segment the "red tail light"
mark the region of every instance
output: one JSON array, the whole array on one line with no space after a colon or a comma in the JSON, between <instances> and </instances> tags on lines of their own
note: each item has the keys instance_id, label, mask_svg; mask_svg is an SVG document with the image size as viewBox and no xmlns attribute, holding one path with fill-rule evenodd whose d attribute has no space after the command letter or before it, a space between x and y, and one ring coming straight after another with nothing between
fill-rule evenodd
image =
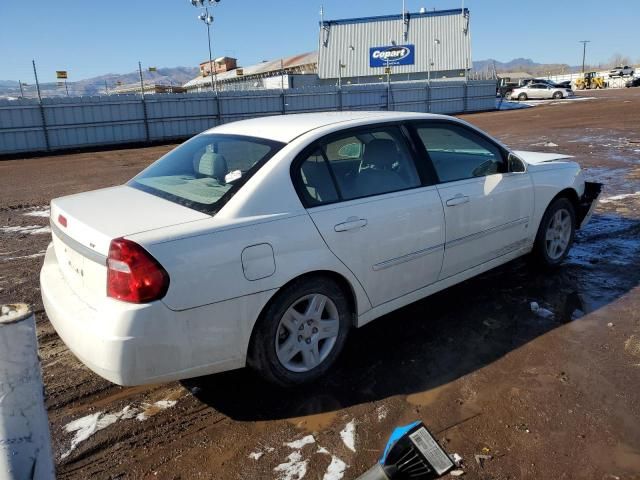
<instances>
[{"instance_id":1,"label":"red tail light","mask_svg":"<svg viewBox=\"0 0 640 480\"><path fill-rule=\"evenodd\" d=\"M107 263L107 295L118 300L134 303L145 303L160 299L165 296L169 286L169 276L165 269L141 246L129 240L120 238L111 241Z\"/></svg>"}]
</instances>

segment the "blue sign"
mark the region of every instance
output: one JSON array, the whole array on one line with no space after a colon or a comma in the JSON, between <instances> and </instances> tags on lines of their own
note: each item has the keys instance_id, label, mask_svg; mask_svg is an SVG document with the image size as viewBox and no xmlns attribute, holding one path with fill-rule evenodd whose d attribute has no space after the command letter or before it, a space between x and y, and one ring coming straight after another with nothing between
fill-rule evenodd
<instances>
[{"instance_id":1,"label":"blue sign","mask_svg":"<svg viewBox=\"0 0 640 480\"><path fill-rule=\"evenodd\" d=\"M413 65L415 62L415 45L399 45L397 46L390 46L374 47L370 48L370 67L382 67L398 65Z\"/></svg>"}]
</instances>

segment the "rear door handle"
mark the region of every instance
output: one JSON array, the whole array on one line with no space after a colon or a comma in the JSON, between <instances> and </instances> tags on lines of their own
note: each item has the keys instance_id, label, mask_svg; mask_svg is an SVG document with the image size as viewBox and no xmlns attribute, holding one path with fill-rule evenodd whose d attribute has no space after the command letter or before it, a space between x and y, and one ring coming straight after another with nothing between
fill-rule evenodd
<instances>
[{"instance_id":1,"label":"rear door handle","mask_svg":"<svg viewBox=\"0 0 640 480\"><path fill-rule=\"evenodd\" d=\"M336 232L343 232L357 229L365 227L368 223L366 219L355 217L350 217L344 222L338 224L333 227Z\"/></svg>"},{"instance_id":2,"label":"rear door handle","mask_svg":"<svg viewBox=\"0 0 640 480\"><path fill-rule=\"evenodd\" d=\"M447 200L446 203L447 206L455 206L467 203L469 202L469 197L461 194L457 194L456 196Z\"/></svg>"}]
</instances>

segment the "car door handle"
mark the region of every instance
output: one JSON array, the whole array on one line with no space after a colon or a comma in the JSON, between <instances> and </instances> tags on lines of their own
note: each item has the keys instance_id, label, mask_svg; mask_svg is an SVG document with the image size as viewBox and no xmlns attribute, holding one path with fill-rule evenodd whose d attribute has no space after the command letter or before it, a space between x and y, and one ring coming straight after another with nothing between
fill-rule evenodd
<instances>
[{"instance_id":1,"label":"car door handle","mask_svg":"<svg viewBox=\"0 0 640 480\"><path fill-rule=\"evenodd\" d=\"M457 194L456 196L447 200L446 203L447 206L455 206L467 203L469 202L469 197L461 194Z\"/></svg>"},{"instance_id":2,"label":"car door handle","mask_svg":"<svg viewBox=\"0 0 640 480\"><path fill-rule=\"evenodd\" d=\"M350 217L344 222L338 224L333 227L336 232L343 232L357 229L365 227L368 223L366 219L355 217Z\"/></svg>"}]
</instances>

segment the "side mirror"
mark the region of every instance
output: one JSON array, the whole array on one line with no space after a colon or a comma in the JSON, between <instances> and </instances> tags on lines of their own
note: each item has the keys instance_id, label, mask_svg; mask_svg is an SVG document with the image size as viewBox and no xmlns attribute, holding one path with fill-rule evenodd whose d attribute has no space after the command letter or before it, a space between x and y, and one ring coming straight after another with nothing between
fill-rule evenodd
<instances>
[{"instance_id":1,"label":"side mirror","mask_svg":"<svg viewBox=\"0 0 640 480\"><path fill-rule=\"evenodd\" d=\"M514 154L510 152L508 156L508 171L511 173L522 173L526 172L526 166L525 162Z\"/></svg>"}]
</instances>

